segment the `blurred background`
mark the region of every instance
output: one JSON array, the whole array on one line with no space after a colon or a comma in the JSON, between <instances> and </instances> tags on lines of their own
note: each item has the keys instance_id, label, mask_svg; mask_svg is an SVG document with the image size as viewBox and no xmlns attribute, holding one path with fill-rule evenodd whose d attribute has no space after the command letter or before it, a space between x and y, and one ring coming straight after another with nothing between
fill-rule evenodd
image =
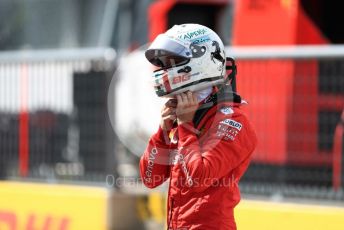
<instances>
[{"instance_id":1,"label":"blurred background","mask_svg":"<svg viewBox=\"0 0 344 230\"><path fill-rule=\"evenodd\" d=\"M0 0L0 229L46 229L50 230L127 229L164 229L165 221L167 183L154 190L145 189L139 179L138 162L149 137L157 128L162 101L155 96L149 82L151 69L143 54L145 48L155 37L175 24L198 23L210 27L218 33L226 45L227 55L236 58L238 67L237 90L250 104L245 109L257 132L259 143L247 172L240 183L243 199L235 211L239 229L343 229L344 221L344 30L340 24L344 20L343 1L307 0L94 0Z\"/></svg>"}]
</instances>

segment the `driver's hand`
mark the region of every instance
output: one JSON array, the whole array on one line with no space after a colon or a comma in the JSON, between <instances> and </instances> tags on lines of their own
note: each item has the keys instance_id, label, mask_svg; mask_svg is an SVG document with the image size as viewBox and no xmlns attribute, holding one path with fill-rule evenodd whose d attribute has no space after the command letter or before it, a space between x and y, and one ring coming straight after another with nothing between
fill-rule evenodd
<instances>
[{"instance_id":1,"label":"driver's hand","mask_svg":"<svg viewBox=\"0 0 344 230\"><path fill-rule=\"evenodd\" d=\"M183 93L177 95L177 103L176 112L175 112L177 117L178 125L186 122L190 122L193 120L195 113L198 108L198 101L196 95L190 91Z\"/></svg>"},{"instance_id":2,"label":"driver's hand","mask_svg":"<svg viewBox=\"0 0 344 230\"><path fill-rule=\"evenodd\" d=\"M162 109L161 112L161 120L160 125L161 129L165 131L169 131L172 129L174 121L177 119L176 114L177 99L169 99L165 104Z\"/></svg>"}]
</instances>

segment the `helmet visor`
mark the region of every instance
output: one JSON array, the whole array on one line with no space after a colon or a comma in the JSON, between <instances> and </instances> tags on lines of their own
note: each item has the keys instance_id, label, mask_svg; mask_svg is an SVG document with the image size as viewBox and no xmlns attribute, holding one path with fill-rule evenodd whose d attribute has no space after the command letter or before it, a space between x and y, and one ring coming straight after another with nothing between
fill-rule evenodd
<instances>
[{"instance_id":1,"label":"helmet visor","mask_svg":"<svg viewBox=\"0 0 344 230\"><path fill-rule=\"evenodd\" d=\"M167 69L172 67L177 66L183 65L189 62L189 60L191 59L180 56L177 56L171 53L170 53L163 51L157 51L158 53L159 54L155 55L150 59L149 60L151 63L152 64L163 69Z\"/></svg>"},{"instance_id":2,"label":"helmet visor","mask_svg":"<svg viewBox=\"0 0 344 230\"><path fill-rule=\"evenodd\" d=\"M192 56L190 49L186 46L167 36L162 34L157 37L146 51L145 55L148 61L154 65L160 67L164 69L171 68L171 67L185 64L189 61Z\"/></svg>"}]
</instances>

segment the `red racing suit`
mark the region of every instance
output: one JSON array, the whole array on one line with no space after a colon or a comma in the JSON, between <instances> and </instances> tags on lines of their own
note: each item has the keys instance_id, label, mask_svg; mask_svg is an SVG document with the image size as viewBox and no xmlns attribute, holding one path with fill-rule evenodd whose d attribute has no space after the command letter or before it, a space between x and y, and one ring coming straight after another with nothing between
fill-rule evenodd
<instances>
[{"instance_id":1,"label":"red racing suit","mask_svg":"<svg viewBox=\"0 0 344 230\"><path fill-rule=\"evenodd\" d=\"M168 207L167 219L168 229L180 230L209 229L223 230L236 229L233 210L240 200L240 193L238 185L239 180L246 170L249 164L251 155L257 144L257 139L251 124L243 113L239 103L222 102L208 110L197 126L192 123L184 123L173 129L168 133L164 132L161 128L150 138L149 143L140 160L140 171L143 182L148 188L153 188L161 184L169 178Z\"/></svg>"}]
</instances>

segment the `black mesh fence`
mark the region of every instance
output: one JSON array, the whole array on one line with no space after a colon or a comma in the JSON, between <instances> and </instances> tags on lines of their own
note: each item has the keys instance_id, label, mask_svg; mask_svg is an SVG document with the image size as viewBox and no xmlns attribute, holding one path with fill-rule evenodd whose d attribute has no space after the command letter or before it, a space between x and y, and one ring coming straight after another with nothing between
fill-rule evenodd
<instances>
[{"instance_id":1,"label":"black mesh fence","mask_svg":"<svg viewBox=\"0 0 344 230\"><path fill-rule=\"evenodd\" d=\"M115 60L104 55L87 55L70 55L44 59L42 53L27 59L13 59L0 62L0 179L23 178L37 178L47 180L60 180L105 182L107 174L116 175L116 140L109 118L108 104L114 104L108 96L108 89L114 74ZM249 104L244 110L248 115L256 130L259 141L258 146L252 158L251 165L239 184L245 194L275 195L343 200L344 174L343 140L344 126L344 57L320 58L315 57L308 58L237 58L238 66L237 88L242 97L248 100Z\"/></svg>"},{"instance_id":2,"label":"black mesh fence","mask_svg":"<svg viewBox=\"0 0 344 230\"><path fill-rule=\"evenodd\" d=\"M0 62L0 173L1 179L22 178L27 178L49 180L78 180L105 182L106 174L111 173L115 170L116 163L114 158L115 138L109 119L109 115L107 107L108 97L108 89L115 70L115 57L112 50L85 51L75 51L72 56L69 50L66 54L62 51L38 53L24 60L18 51L17 56L7 61Z\"/></svg>"},{"instance_id":3,"label":"black mesh fence","mask_svg":"<svg viewBox=\"0 0 344 230\"><path fill-rule=\"evenodd\" d=\"M249 105L246 110L256 129L259 140L258 148L254 154L251 164L241 183L242 191L251 194L262 194L316 198L344 199L343 190L344 185L343 156L344 151L343 136L344 84L344 58L320 58L315 57L307 58L289 58L243 59L238 61L238 88L244 98L248 97Z\"/></svg>"}]
</instances>

